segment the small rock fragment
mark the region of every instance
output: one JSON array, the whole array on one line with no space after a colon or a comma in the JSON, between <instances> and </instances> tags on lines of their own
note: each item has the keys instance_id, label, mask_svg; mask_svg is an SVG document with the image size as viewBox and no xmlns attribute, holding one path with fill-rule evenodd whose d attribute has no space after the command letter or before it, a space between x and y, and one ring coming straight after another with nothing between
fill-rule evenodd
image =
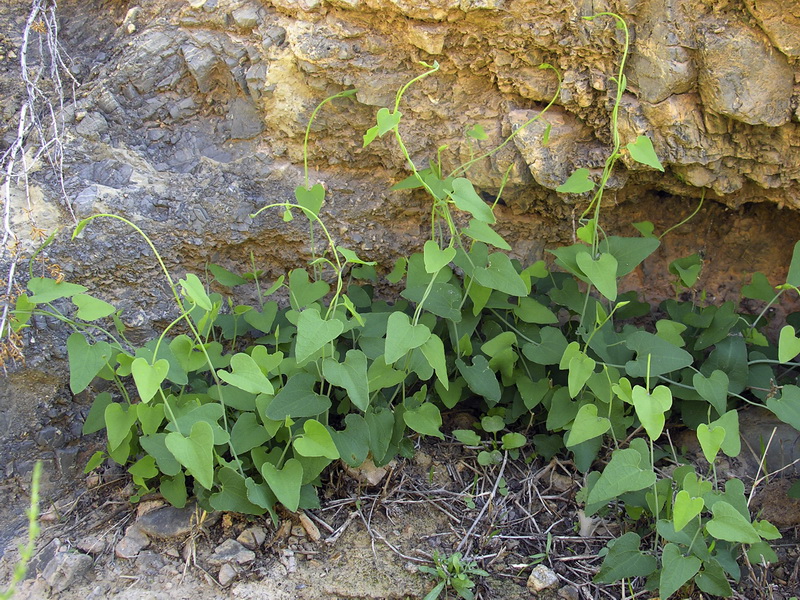
<instances>
[{"instance_id":1,"label":"small rock fragment","mask_svg":"<svg viewBox=\"0 0 800 600\"><path fill-rule=\"evenodd\" d=\"M235 540L250 550L254 550L262 545L266 538L266 532L262 527L254 526L243 531Z\"/></svg>"},{"instance_id":2,"label":"small rock fragment","mask_svg":"<svg viewBox=\"0 0 800 600\"><path fill-rule=\"evenodd\" d=\"M297 569L297 561L295 555L293 551L288 549L284 549L279 557L279 561L286 569L287 573L294 573Z\"/></svg>"},{"instance_id":3,"label":"small rock fragment","mask_svg":"<svg viewBox=\"0 0 800 600\"><path fill-rule=\"evenodd\" d=\"M387 465L379 467L375 466L372 460L368 458L357 469L346 465L346 472L352 477L360 481L368 484L374 486L378 485L388 472L390 468L394 466L392 461Z\"/></svg>"},{"instance_id":4,"label":"small rock fragment","mask_svg":"<svg viewBox=\"0 0 800 600\"><path fill-rule=\"evenodd\" d=\"M255 560L255 553L247 549L240 543L233 539L228 539L215 549L213 554L209 557L208 562L213 565L221 565L227 563L231 563L244 564Z\"/></svg>"},{"instance_id":5,"label":"small rock fragment","mask_svg":"<svg viewBox=\"0 0 800 600\"><path fill-rule=\"evenodd\" d=\"M57 592L62 592L78 581L92 567L93 561L90 555L74 552L58 552L45 568L43 575L44 580Z\"/></svg>"},{"instance_id":6,"label":"small rock fragment","mask_svg":"<svg viewBox=\"0 0 800 600\"><path fill-rule=\"evenodd\" d=\"M103 537L96 534L92 534L90 533L76 540L75 547L87 554L99 554L103 552L106 546L106 541Z\"/></svg>"},{"instance_id":7,"label":"small rock fragment","mask_svg":"<svg viewBox=\"0 0 800 600\"><path fill-rule=\"evenodd\" d=\"M294 525L291 529L291 535L297 538L304 538L306 534L305 530L302 525Z\"/></svg>"},{"instance_id":8,"label":"small rock fragment","mask_svg":"<svg viewBox=\"0 0 800 600\"><path fill-rule=\"evenodd\" d=\"M236 577L238 573L230 564L227 563L222 565L219 572L218 577L219 584L224 587L229 585Z\"/></svg>"},{"instance_id":9,"label":"small rock fragment","mask_svg":"<svg viewBox=\"0 0 800 600\"><path fill-rule=\"evenodd\" d=\"M551 569L543 564L539 564L534 567L527 581L527 586L530 591L535 594L556 585L559 581L555 572Z\"/></svg>"},{"instance_id":10,"label":"small rock fragment","mask_svg":"<svg viewBox=\"0 0 800 600\"><path fill-rule=\"evenodd\" d=\"M576 586L572 585L566 585L558 590L558 596L566 600L580 600L580 594L579 590Z\"/></svg>"},{"instance_id":11,"label":"small rock fragment","mask_svg":"<svg viewBox=\"0 0 800 600\"><path fill-rule=\"evenodd\" d=\"M140 551L150 545L150 539L142 531L136 522L126 530L126 534L117 544L115 548L115 553L117 557L127 559L132 559L136 557Z\"/></svg>"},{"instance_id":12,"label":"small rock fragment","mask_svg":"<svg viewBox=\"0 0 800 600\"><path fill-rule=\"evenodd\" d=\"M145 535L152 537L162 539L178 538L190 534L196 525L196 509L194 505L189 505L181 509L170 506L164 506L151 511L144 514L137 519L136 524Z\"/></svg>"}]
</instances>

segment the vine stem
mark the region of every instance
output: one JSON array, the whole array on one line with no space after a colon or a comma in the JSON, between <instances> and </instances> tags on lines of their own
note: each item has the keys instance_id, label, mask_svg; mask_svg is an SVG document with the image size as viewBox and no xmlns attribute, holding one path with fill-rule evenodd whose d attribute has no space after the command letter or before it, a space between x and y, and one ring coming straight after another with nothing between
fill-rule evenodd
<instances>
[{"instance_id":1,"label":"vine stem","mask_svg":"<svg viewBox=\"0 0 800 600\"><path fill-rule=\"evenodd\" d=\"M110 218L119 220L129 226L143 238L153 253L166 279L181 314L178 320L183 319L192 333L209 367L209 371L219 391L220 403L223 409L227 409L222 388L222 383L214 370L213 363L204 344L203 339L185 308L176 285L161 255L147 234L139 227L125 217L108 213L101 213L84 219L79 223L72 234L74 240L90 222L97 218ZM229 440L228 445L240 473L244 478L244 473L241 463L233 446L233 442ZM228 430L227 410L223 410L222 418L226 430ZM154 354L153 364L157 358Z\"/></svg>"}]
</instances>

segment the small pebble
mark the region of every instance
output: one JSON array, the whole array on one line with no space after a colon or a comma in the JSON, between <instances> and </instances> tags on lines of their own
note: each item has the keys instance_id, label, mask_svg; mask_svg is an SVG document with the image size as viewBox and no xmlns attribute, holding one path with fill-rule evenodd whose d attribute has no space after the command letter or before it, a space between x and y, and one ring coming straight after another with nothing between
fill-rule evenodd
<instances>
[{"instance_id":1,"label":"small pebble","mask_svg":"<svg viewBox=\"0 0 800 600\"><path fill-rule=\"evenodd\" d=\"M534 567L527 582L527 586L530 591L535 594L556 585L559 581L555 572L551 569L543 564L539 564Z\"/></svg>"},{"instance_id":2,"label":"small pebble","mask_svg":"<svg viewBox=\"0 0 800 600\"><path fill-rule=\"evenodd\" d=\"M237 575L237 571L231 565L226 563L220 569L218 576L218 580L220 585L224 587L230 585Z\"/></svg>"}]
</instances>

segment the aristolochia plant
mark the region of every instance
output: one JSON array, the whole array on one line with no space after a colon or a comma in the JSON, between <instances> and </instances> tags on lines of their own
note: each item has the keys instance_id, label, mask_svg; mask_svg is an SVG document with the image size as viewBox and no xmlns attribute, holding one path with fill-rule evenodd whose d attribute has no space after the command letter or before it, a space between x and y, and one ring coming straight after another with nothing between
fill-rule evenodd
<instances>
[{"instance_id":1,"label":"aristolochia plant","mask_svg":"<svg viewBox=\"0 0 800 600\"><path fill-rule=\"evenodd\" d=\"M387 279L402 289L392 303L373 298L376 265L337 243L320 216L326 189L305 179L293 200L261 208L282 210L286 221L302 215L311 224L311 272L298 268L264 288L256 264L243 276L212 264L203 278L190 273L175 281L146 233L120 215L94 215L77 226L75 236L95 218L121 219L149 243L176 300L175 318L157 338L139 348L128 341L118 310L79 285L30 273L28 293L19 296L13 328L21 331L34 313L58 319L73 330L67 342L72 393L85 391L97 377L114 383L116 391L97 393L83 432L106 431L107 449L91 458L87 471L108 460L127 466L140 495L156 490L178 507L192 495L203 508L275 516L278 503L290 511L317 506L321 472L336 460L357 467L369 459L378 466L414 452L411 435L443 438L441 409L477 409L482 417L474 429L453 431L457 440L480 448L479 463L491 466L510 456L567 452L586 477L581 495L585 516L617 514L632 526L607 546L597 582L643 577L665 599L691 580L705 594L731 595L730 580L738 580L741 552L756 562L776 560L767 542L780 536L774 526L751 518L742 481L721 479L713 466L717 454L739 455L738 408L748 403L764 407L800 429L800 388L775 369L800 353L800 342L790 324L783 328L777 348L764 335L766 308L757 316L737 313L733 302L714 307L667 299L656 314L632 292L620 294L618 283L660 246L651 223L636 223L640 236L607 235L600 223L603 191L623 155L646 167L664 170L646 136L622 144L616 117L626 84L627 26L612 14L625 37L611 118L613 147L597 182L588 169L578 169L559 189L560 193L590 194L575 244L552 250L558 271L541 261L525 266L508 256L511 247L493 228L497 218L467 177L470 166L500 149L485 151L447 174L439 157L422 170L413 163L400 132L402 97L412 84L438 71L436 63L399 90L393 107L380 109L363 145L391 133L412 173L393 189L419 189L431 200L431 236L414 255L398 260ZM705 474L688 465L657 469L672 453L660 450L667 421L675 418L694 429L712 469ZM760 273L742 294L769 304L800 285L800 249L797 245L786 283L774 289ZM678 286L693 287L701 264L690 257L669 265ZM439 592L448 584L468 598L471 580L459 578L457 565L440 575ZM237 287L253 285L259 298L255 306L236 304L230 296ZM353 95L349 90L322 101L311 117L327 102ZM287 305L271 298L280 288L288 292ZM478 143L486 134L476 126L467 134ZM559 92L535 119L545 119ZM465 213L469 223L462 229L454 213Z\"/></svg>"}]
</instances>

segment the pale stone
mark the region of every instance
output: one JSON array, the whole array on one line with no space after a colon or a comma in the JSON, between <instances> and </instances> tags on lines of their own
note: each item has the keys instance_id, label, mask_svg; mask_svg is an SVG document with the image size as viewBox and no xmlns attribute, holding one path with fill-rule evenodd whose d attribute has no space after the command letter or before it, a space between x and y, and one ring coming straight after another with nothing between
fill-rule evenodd
<instances>
[{"instance_id":1,"label":"pale stone","mask_svg":"<svg viewBox=\"0 0 800 600\"><path fill-rule=\"evenodd\" d=\"M773 48L763 34L737 22L719 21L715 22L704 22L700 40L701 68L699 74L699 90L706 108L739 121L753 125L779 126L789 121L792 109L791 103L794 81L794 73L785 56Z\"/></svg>"},{"instance_id":2,"label":"pale stone","mask_svg":"<svg viewBox=\"0 0 800 600\"><path fill-rule=\"evenodd\" d=\"M536 594L546 589L551 588L558 584L559 579L556 573L546 565L540 564L534 567L528 579L527 584L528 589L533 593Z\"/></svg>"}]
</instances>

